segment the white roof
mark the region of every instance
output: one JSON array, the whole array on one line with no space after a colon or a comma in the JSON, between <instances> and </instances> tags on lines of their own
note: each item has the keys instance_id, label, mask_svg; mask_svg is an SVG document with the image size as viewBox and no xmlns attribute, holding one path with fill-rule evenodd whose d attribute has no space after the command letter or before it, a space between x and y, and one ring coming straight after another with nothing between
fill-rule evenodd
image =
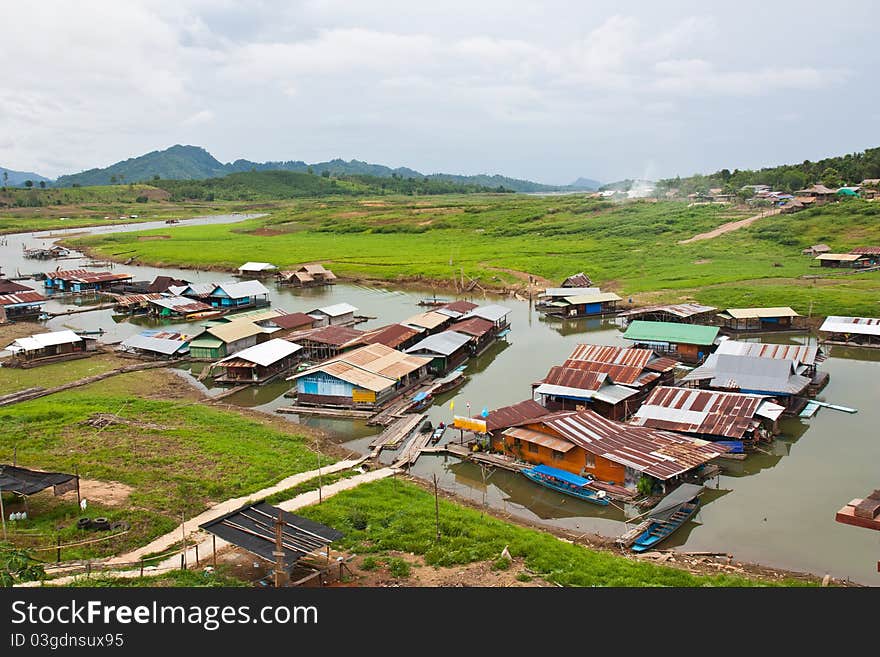
<instances>
[{"instance_id":1,"label":"white roof","mask_svg":"<svg viewBox=\"0 0 880 657\"><path fill-rule=\"evenodd\" d=\"M139 334L130 337L121 343L121 349L140 349L166 355L171 355L184 350L188 350L189 340L158 338Z\"/></svg>"},{"instance_id":2,"label":"white roof","mask_svg":"<svg viewBox=\"0 0 880 657\"><path fill-rule=\"evenodd\" d=\"M474 317L482 318L492 322L498 321L511 312L512 309L496 304L489 305L478 307L465 314L463 319Z\"/></svg>"},{"instance_id":3,"label":"white roof","mask_svg":"<svg viewBox=\"0 0 880 657\"><path fill-rule=\"evenodd\" d=\"M278 268L271 263L261 262L248 262L237 268L241 271L268 271L273 270Z\"/></svg>"},{"instance_id":4,"label":"white roof","mask_svg":"<svg viewBox=\"0 0 880 657\"><path fill-rule=\"evenodd\" d=\"M273 339L263 343L240 351L219 361L221 363L234 359L241 359L246 360L261 366L268 366L301 350L303 347L297 344L281 339Z\"/></svg>"},{"instance_id":5,"label":"white roof","mask_svg":"<svg viewBox=\"0 0 880 657\"><path fill-rule=\"evenodd\" d=\"M471 336L466 335L453 331L444 331L439 333L429 336L405 351L405 353L411 353L419 351L426 351L442 355L447 356L452 354L464 345L471 341Z\"/></svg>"},{"instance_id":6,"label":"white roof","mask_svg":"<svg viewBox=\"0 0 880 657\"><path fill-rule=\"evenodd\" d=\"M231 298L240 298L264 295L268 295L269 291L260 281L252 280L239 282L229 282L218 284L217 287L219 287Z\"/></svg>"},{"instance_id":7,"label":"white roof","mask_svg":"<svg viewBox=\"0 0 880 657\"><path fill-rule=\"evenodd\" d=\"M731 317L737 319L765 318L784 317L797 317L801 315L789 307L768 307L766 308L728 308L725 312Z\"/></svg>"},{"instance_id":8,"label":"white roof","mask_svg":"<svg viewBox=\"0 0 880 657\"><path fill-rule=\"evenodd\" d=\"M316 309L311 313L320 313L332 317L336 317L356 312L359 309L350 304L344 302Z\"/></svg>"},{"instance_id":9,"label":"white roof","mask_svg":"<svg viewBox=\"0 0 880 657\"><path fill-rule=\"evenodd\" d=\"M60 331L43 333L17 339L6 348L12 352L23 351L35 351L50 346L80 342L84 339L69 329Z\"/></svg>"},{"instance_id":10,"label":"white roof","mask_svg":"<svg viewBox=\"0 0 880 657\"><path fill-rule=\"evenodd\" d=\"M785 407L766 400L758 408L754 414L776 421L785 410Z\"/></svg>"},{"instance_id":11,"label":"white roof","mask_svg":"<svg viewBox=\"0 0 880 657\"><path fill-rule=\"evenodd\" d=\"M828 316L818 331L832 333L844 333L864 335L880 335L880 319L875 318L855 317L833 316Z\"/></svg>"},{"instance_id":12,"label":"white roof","mask_svg":"<svg viewBox=\"0 0 880 657\"><path fill-rule=\"evenodd\" d=\"M180 286L168 286L168 292L173 295L177 296L182 295L183 292L191 286L185 285Z\"/></svg>"},{"instance_id":13,"label":"white roof","mask_svg":"<svg viewBox=\"0 0 880 657\"><path fill-rule=\"evenodd\" d=\"M192 295L201 296L208 295L214 291L220 284L213 282L209 282L207 283L203 283L191 284L182 288L181 293L186 290L190 290ZM175 293L175 291L181 288L169 287L169 292Z\"/></svg>"}]
</instances>

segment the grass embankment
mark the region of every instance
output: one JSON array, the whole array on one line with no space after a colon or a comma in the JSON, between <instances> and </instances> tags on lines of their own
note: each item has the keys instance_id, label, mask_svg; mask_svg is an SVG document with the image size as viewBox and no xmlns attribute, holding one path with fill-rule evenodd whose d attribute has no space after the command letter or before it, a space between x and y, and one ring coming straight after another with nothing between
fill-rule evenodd
<instances>
[{"instance_id":1,"label":"grass embankment","mask_svg":"<svg viewBox=\"0 0 880 657\"><path fill-rule=\"evenodd\" d=\"M174 376L166 372L152 371L121 375L93 385L0 409L0 462L10 463L16 449L18 465L51 471L78 472L82 478L114 486L113 481L123 485L123 499L103 502L97 497L90 500L86 515L77 507L75 497L55 498L49 490L28 498L29 520L17 523L10 539L19 546L53 546L59 536L64 544L107 535L75 528L80 515L102 516L131 523L130 531L114 540L63 550L62 559L89 558L118 553L142 545L174 528L183 517L192 517L215 503L262 489L289 475L315 468L319 460L302 435L239 413L212 408L186 397L174 400L141 397L184 386L161 378ZM98 413L114 415L121 420L100 428L84 423ZM24 510L19 500L6 496L7 512ZM37 553L40 558L55 560L54 550ZM333 462L329 457L320 457L322 466Z\"/></svg>"},{"instance_id":2,"label":"grass embankment","mask_svg":"<svg viewBox=\"0 0 880 657\"><path fill-rule=\"evenodd\" d=\"M129 578L118 578L95 575L80 577L64 586L71 587L133 588L164 587L206 588L211 587L248 587L252 584L237 578L221 569L213 572L188 570L177 570L158 575ZM46 584L51 586L51 581Z\"/></svg>"},{"instance_id":3,"label":"grass embankment","mask_svg":"<svg viewBox=\"0 0 880 657\"><path fill-rule=\"evenodd\" d=\"M436 540L434 498L431 494L412 484L396 479L384 479L342 492L316 506L301 509L298 513L336 528L346 535L338 544L347 550L376 557L376 561L387 559L386 553L399 551L422 556L428 565L450 566L497 560L506 545L513 558L523 558L526 567L548 581L567 586L760 586L769 582L728 575L694 575L685 571L627 559L610 553L588 549L559 539L547 533L514 525L445 500L440 501L440 541ZM792 579L781 584L801 584Z\"/></svg>"},{"instance_id":4,"label":"grass embankment","mask_svg":"<svg viewBox=\"0 0 880 657\"><path fill-rule=\"evenodd\" d=\"M101 354L92 357L49 364L26 369L7 367L0 367L0 395L35 387L51 388L113 370L119 368L136 364L134 361L119 358L111 354Z\"/></svg>"},{"instance_id":5,"label":"grass embankment","mask_svg":"<svg viewBox=\"0 0 880 657\"><path fill-rule=\"evenodd\" d=\"M341 277L402 282L420 280L449 285L463 273L487 287L502 288L524 283L523 271L555 282L576 271L586 271L598 284L642 303L695 300L722 307L788 305L803 313L826 314L876 314L880 273L846 276L819 269L800 250L821 241L842 252L862 244L880 244L880 204L855 200L787 215L764 218L749 227L712 239L686 244L677 242L753 213L724 206L694 206L676 202L614 204L580 196L469 195L419 198L395 197L358 201L334 199L309 200L273 212L272 216L235 225L179 227L164 240L143 240L131 233L83 238L75 242L109 258L120 252L149 264L231 269L257 256L282 267L313 261L327 262ZM826 278L804 280L801 276L821 274Z\"/></svg>"}]
</instances>

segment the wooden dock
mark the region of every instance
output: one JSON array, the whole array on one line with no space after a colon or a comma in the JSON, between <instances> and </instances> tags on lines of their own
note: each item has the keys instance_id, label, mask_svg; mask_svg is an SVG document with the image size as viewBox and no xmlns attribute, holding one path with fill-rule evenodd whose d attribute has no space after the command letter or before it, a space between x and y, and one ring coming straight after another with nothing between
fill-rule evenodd
<instances>
[{"instance_id":1,"label":"wooden dock","mask_svg":"<svg viewBox=\"0 0 880 657\"><path fill-rule=\"evenodd\" d=\"M416 462L422 451L428 444L431 438L431 432L416 432L404 447L399 457L392 467L397 468L402 468L411 466Z\"/></svg>"},{"instance_id":2,"label":"wooden dock","mask_svg":"<svg viewBox=\"0 0 880 657\"><path fill-rule=\"evenodd\" d=\"M384 449L395 449L402 443L405 438L411 434L422 421L425 415L421 414L408 414L397 420L390 425L371 442L369 446L372 450L371 457L375 458Z\"/></svg>"},{"instance_id":3,"label":"wooden dock","mask_svg":"<svg viewBox=\"0 0 880 657\"><path fill-rule=\"evenodd\" d=\"M450 442L440 446L432 447L424 447L420 450L422 454L449 454L465 460L492 467L496 467L514 472L518 472L531 466L528 464L519 462L510 457L502 455L485 452L473 452L465 445Z\"/></svg>"},{"instance_id":4,"label":"wooden dock","mask_svg":"<svg viewBox=\"0 0 880 657\"><path fill-rule=\"evenodd\" d=\"M328 417L337 417L355 419L368 419L374 414L370 411L365 411L343 408L337 408L302 406L297 406L278 407L274 412L285 414L291 414L310 415Z\"/></svg>"}]
</instances>

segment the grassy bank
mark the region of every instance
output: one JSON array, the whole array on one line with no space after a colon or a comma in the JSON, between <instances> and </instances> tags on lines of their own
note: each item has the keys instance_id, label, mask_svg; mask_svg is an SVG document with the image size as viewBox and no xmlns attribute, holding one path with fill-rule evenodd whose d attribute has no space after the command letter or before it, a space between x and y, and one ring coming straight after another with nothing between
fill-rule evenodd
<instances>
[{"instance_id":1,"label":"grassy bank","mask_svg":"<svg viewBox=\"0 0 880 657\"><path fill-rule=\"evenodd\" d=\"M56 363L26 369L6 367L0 367L0 395L39 386L47 388L58 386L81 379L99 374L118 368L137 364L133 361L119 358L111 354L101 354L87 358Z\"/></svg>"},{"instance_id":2,"label":"grassy bank","mask_svg":"<svg viewBox=\"0 0 880 657\"><path fill-rule=\"evenodd\" d=\"M748 211L713 205L689 207L679 202L615 204L582 196L469 195L419 198L387 197L366 200L326 199L301 201L272 212L272 216L235 225L181 227L172 231L151 231L151 235L167 235L167 239L148 239L133 233L83 238L75 242L109 258L120 252L149 264L231 269L257 257L283 267L316 260L328 262L341 277L401 282L422 280L449 285L463 273L487 287L500 288L523 284L527 273L556 282L576 271L587 271L600 285L641 302L695 300L718 305L791 305L806 315L812 300L814 314L877 314L878 273L844 276L821 272L826 277L811 281L800 277L821 273L800 251L815 242L827 242L833 250L846 250L862 244L880 244L880 204L855 200L790 215L767 217L746 228L713 239L681 245L679 241L749 215Z\"/></svg>"},{"instance_id":3,"label":"grassy bank","mask_svg":"<svg viewBox=\"0 0 880 657\"><path fill-rule=\"evenodd\" d=\"M540 574L547 581L567 586L756 586L767 582L726 575L699 576L680 570L628 559L606 552L592 550L563 541L549 534L511 524L445 500L440 501L440 541L435 539L435 513L433 496L415 485L396 479L384 479L342 492L319 505L300 510L301 514L339 529L346 535L340 542L346 550L381 557L387 552L399 551L423 556L427 565L450 566L497 559L506 545L513 558L523 558L527 568ZM797 584L794 580L782 584Z\"/></svg>"},{"instance_id":4,"label":"grassy bank","mask_svg":"<svg viewBox=\"0 0 880 657\"><path fill-rule=\"evenodd\" d=\"M16 451L18 465L53 471L78 472L82 478L124 490L119 499L102 500L97 492L86 515L127 521L131 526L129 532L112 541L65 549L63 559L103 556L141 545L175 527L182 517L191 517L219 501L256 491L292 474L314 468L319 461L301 433L239 413L213 408L187 397L175 400L142 397L175 387L172 374L155 371L117 376L101 383L0 409L0 462L11 462ZM50 490L28 498L29 520L18 524L11 538L17 545L52 546L60 535L63 544L101 536L74 527L81 514L74 497L55 498ZM85 422L100 413L114 416L113 423L99 428ZM8 512L24 509L20 503L7 496ZM331 459L322 456L321 464L329 464ZM176 388L187 386L177 381Z\"/></svg>"},{"instance_id":5,"label":"grassy bank","mask_svg":"<svg viewBox=\"0 0 880 657\"><path fill-rule=\"evenodd\" d=\"M100 576L83 576L64 586L71 587L131 588L174 587L199 588L228 587L248 587L250 583L237 578L221 569L212 573L206 571L182 570L172 571L158 575L130 578L119 578Z\"/></svg>"}]
</instances>

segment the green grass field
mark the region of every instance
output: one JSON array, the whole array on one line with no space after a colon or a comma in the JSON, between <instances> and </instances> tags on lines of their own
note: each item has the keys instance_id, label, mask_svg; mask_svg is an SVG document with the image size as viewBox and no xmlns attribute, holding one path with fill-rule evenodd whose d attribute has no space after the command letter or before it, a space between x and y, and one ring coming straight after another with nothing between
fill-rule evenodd
<instances>
[{"instance_id":1,"label":"green grass field","mask_svg":"<svg viewBox=\"0 0 880 657\"><path fill-rule=\"evenodd\" d=\"M617 205L581 196L472 195L436 197L385 197L370 200L328 199L301 201L273 211L271 216L234 225L180 227L164 240L141 240L137 232L75 240L106 258L122 252L150 264L234 268L257 257L283 267L311 261L325 261L342 277L404 282L418 280L449 283L462 273L495 288L522 282L521 271L555 281L584 270L600 285L641 302L695 300L723 307L789 305L803 313L826 314L877 315L880 273L845 276L822 270L823 279L800 278L821 273L800 250L819 241L843 252L863 244L880 244L880 204L855 200L787 215L764 218L749 227L712 239L681 245L679 241L751 214L725 206L689 206L678 202L637 202Z\"/></svg>"},{"instance_id":2,"label":"green grass field","mask_svg":"<svg viewBox=\"0 0 880 657\"><path fill-rule=\"evenodd\" d=\"M151 387L156 388L155 371L118 376L97 384L0 409L0 463L11 463L15 451L20 466L53 471L78 472L82 478L123 484L133 489L123 504L91 504L87 514L128 521L133 529L118 540L63 551L63 559L103 556L136 547L176 527L182 516L191 517L217 502L268 487L286 476L316 467L319 459L292 425L290 433L241 414L211 408L189 398L175 401L140 397ZM74 527L81 513L74 501L52 497L51 490L29 497L29 520L19 524L11 539L19 545L36 546L53 545L59 535L65 544L97 536ZM114 414L129 422L99 429L83 423L97 413ZM320 457L323 465L333 462L329 457ZM7 495L7 505L15 501Z\"/></svg>"},{"instance_id":3,"label":"green grass field","mask_svg":"<svg viewBox=\"0 0 880 657\"><path fill-rule=\"evenodd\" d=\"M89 358L55 363L27 369L0 367L0 395L39 386L47 388L58 386L81 379L103 373L118 368L135 364L130 360L121 359L110 354L100 354Z\"/></svg>"},{"instance_id":4,"label":"green grass field","mask_svg":"<svg viewBox=\"0 0 880 657\"><path fill-rule=\"evenodd\" d=\"M547 533L514 525L445 500L440 501L440 541L436 541L434 496L414 485L397 479L384 479L342 492L318 505L302 509L298 513L338 529L345 534L339 545L355 553L380 556L389 551L401 551L423 556L428 565L450 566L497 559L506 545L514 558L522 557L527 567L548 581L566 586L753 586L767 584L761 581L728 575L699 576L680 570L632 560L565 542ZM785 580L782 585L796 585L802 582Z\"/></svg>"}]
</instances>

